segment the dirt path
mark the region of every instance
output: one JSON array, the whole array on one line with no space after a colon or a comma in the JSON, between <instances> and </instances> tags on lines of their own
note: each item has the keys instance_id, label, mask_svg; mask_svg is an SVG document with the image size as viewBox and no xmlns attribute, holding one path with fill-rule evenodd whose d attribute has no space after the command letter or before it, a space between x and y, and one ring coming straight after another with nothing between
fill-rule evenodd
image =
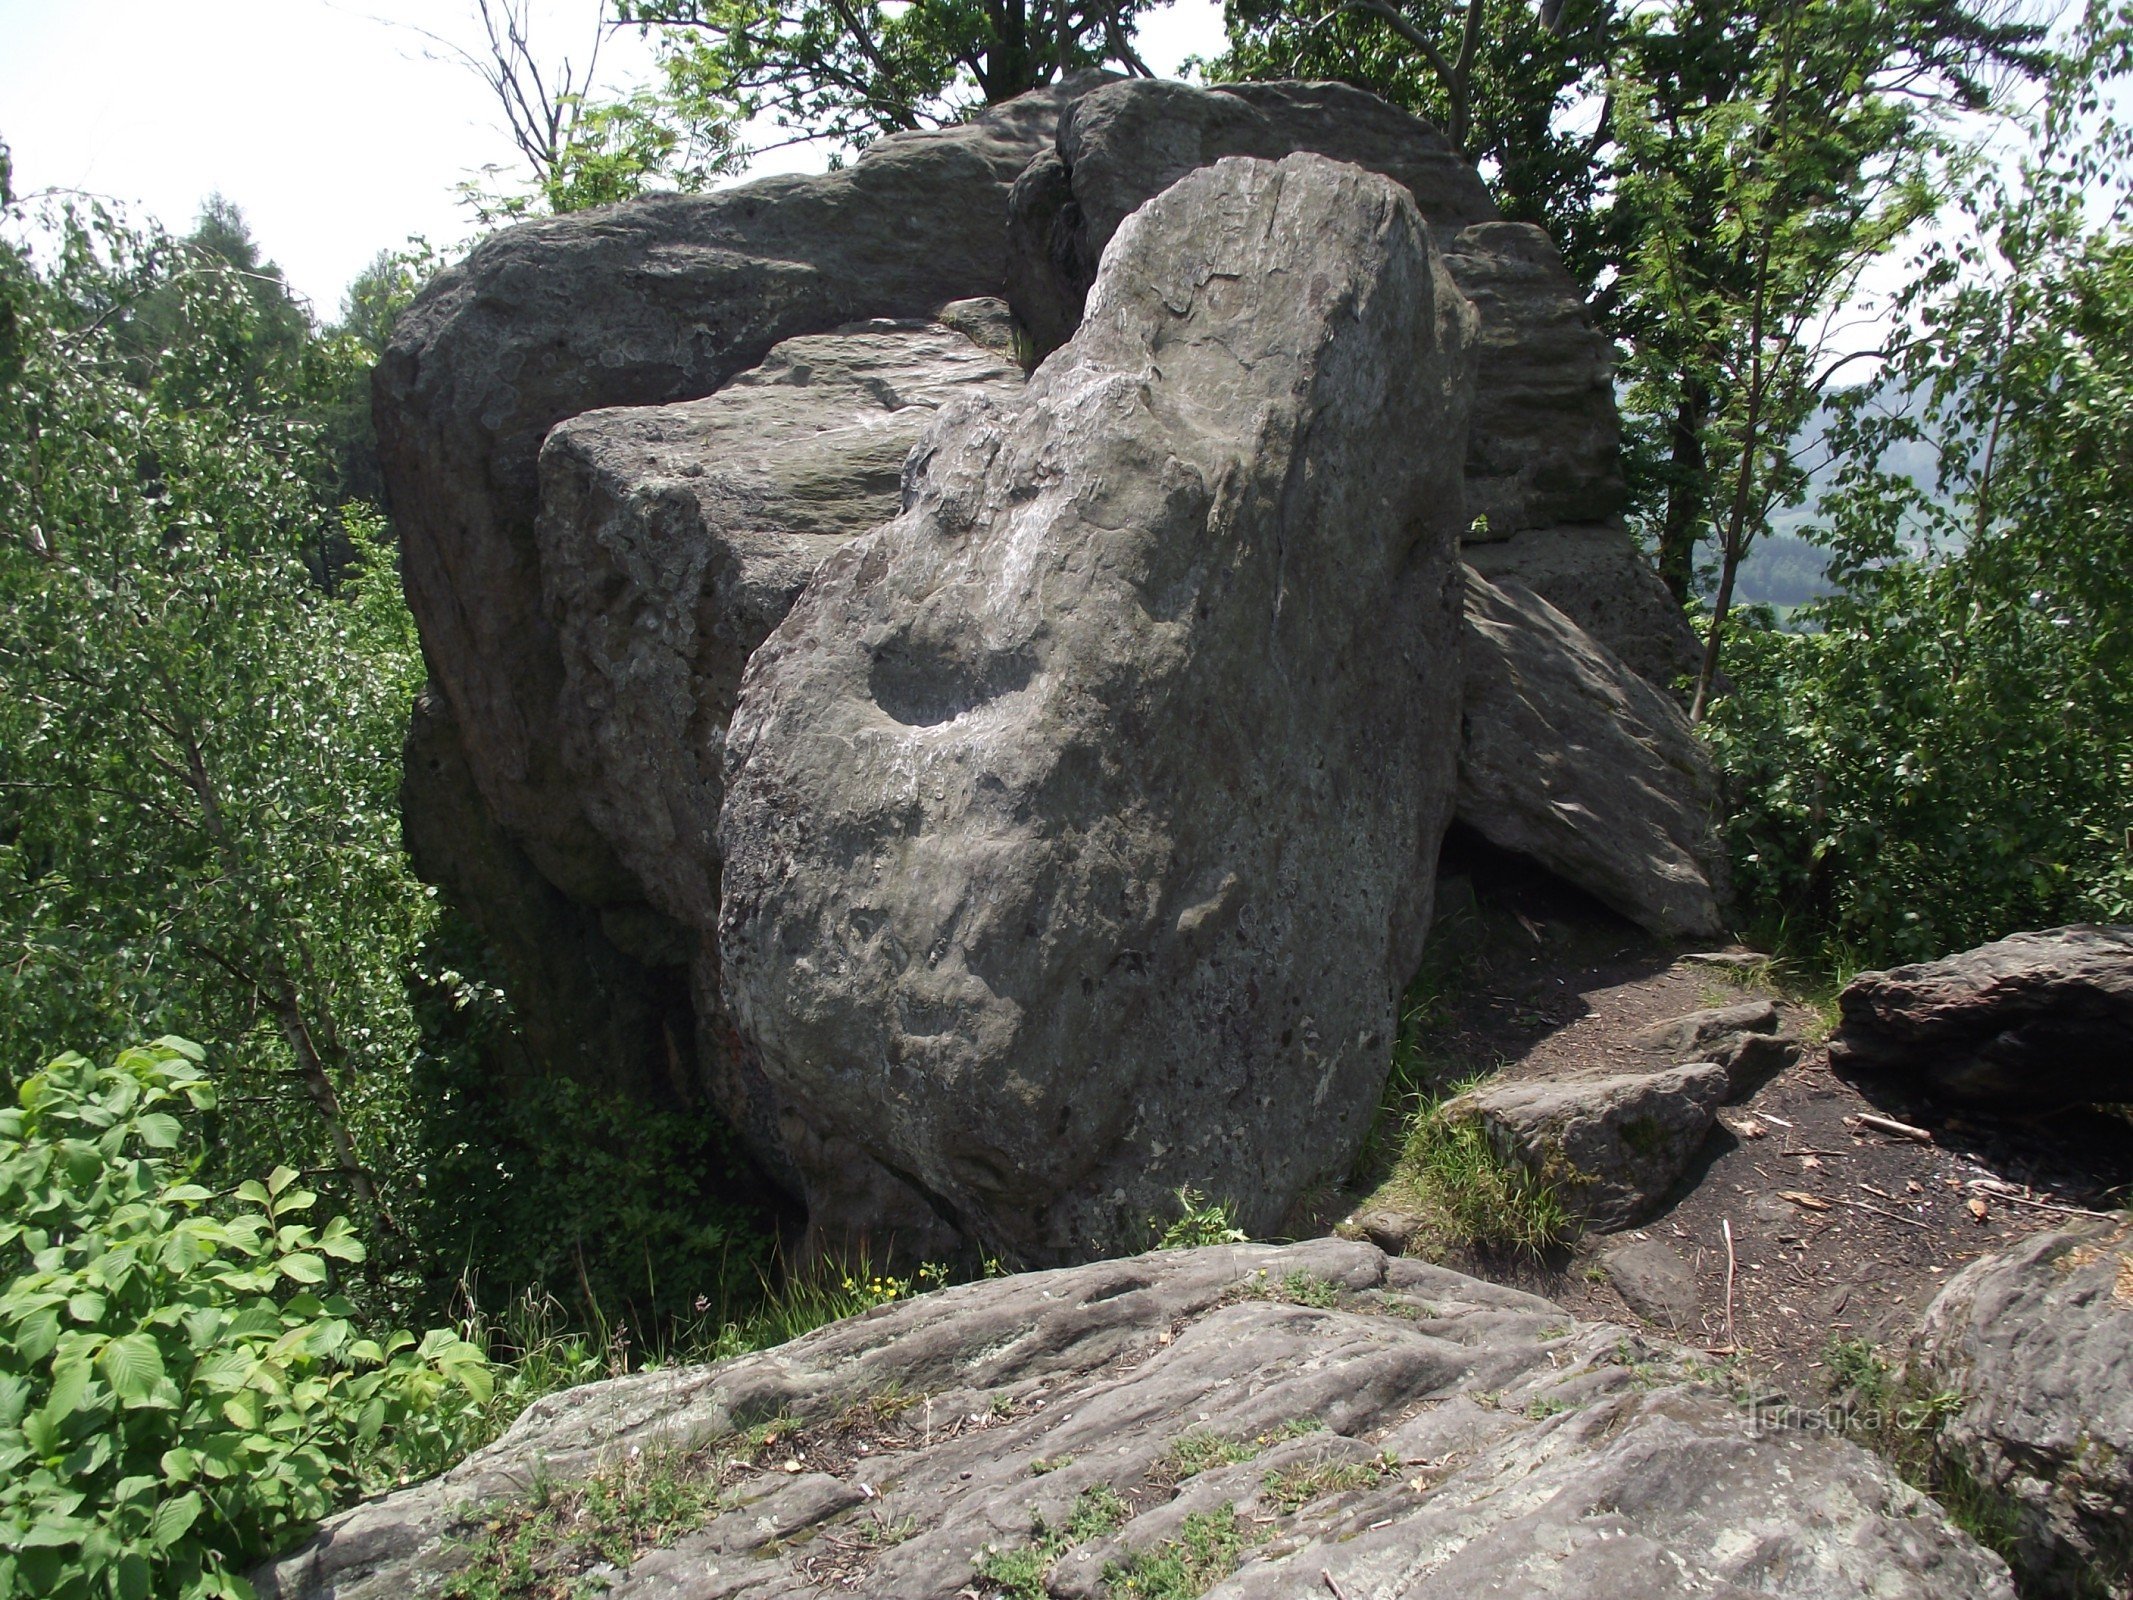
<instances>
[{"instance_id":1,"label":"dirt path","mask_svg":"<svg viewBox=\"0 0 2133 1600\"><path fill-rule=\"evenodd\" d=\"M1447 885L1437 958L1447 967L1429 1029L1432 1077L1444 1085L1492 1069L1509 1076L1552 1078L1663 1065L1629 1041L1637 1028L1708 1007L1768 997L1804 1044L1800 1059L1741 1105L1726 1107L1699 1158L1655 1217L1629 1234L1590 1235L1546 1263L1468 1256L1448 1263L1545 1294L1581 1314L1650 1327L1721 1354L1736 1353L1749 1372L1806 1403L1819 1399L1821 1356L1833 1338L1898 1341L1942 1284L1969 1262L2083 1208L2118 1201L2133 1181L2133 1139L2123 1118L2083 1111L2030 1122L1965 1117L1832 1072L1818 1009L1788 996L1766 969L1723 969L1662 945L1553 882L1483 858ZM1625 1245L1654 1242L1674 1252L1694 1276L1693 1302L1675 1296L1676 1315L1641 1316L1620 1293L1606 1257ZM1886 1117L1929 1133L1927 1142L1874 1129L1861 1116ZM1446 961L1442 938L1460 945Z\"/></svg>"}]
</instances>

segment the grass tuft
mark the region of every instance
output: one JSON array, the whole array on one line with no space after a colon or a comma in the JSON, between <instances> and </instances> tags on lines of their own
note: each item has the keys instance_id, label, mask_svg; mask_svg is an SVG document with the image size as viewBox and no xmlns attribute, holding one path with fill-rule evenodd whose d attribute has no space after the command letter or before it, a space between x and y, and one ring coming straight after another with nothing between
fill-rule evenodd
<instances>
[{"instance_id":1,"label":"grass tuft","mask_svg":"<svg viewBox=\"0 0 2133 1600\"><path fill-rule=\"evenodd\" d=\"M1249 1540L1238 1521L1234 1506L1226 1504L1213 1510L1194 1513L1185 1518L1177 1537L1108 1566L1103 1576L1112 1596L1120 1600L1130 1596L1143 1600L1196 1600L1238 1567Z\"/></svg>"}]
</instances>

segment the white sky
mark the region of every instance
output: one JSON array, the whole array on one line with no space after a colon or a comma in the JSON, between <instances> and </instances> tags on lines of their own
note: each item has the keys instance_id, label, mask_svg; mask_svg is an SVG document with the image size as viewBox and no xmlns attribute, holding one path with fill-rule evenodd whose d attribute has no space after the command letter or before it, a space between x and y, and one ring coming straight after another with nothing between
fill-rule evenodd
<instances>
[{"instance_id":1,"label":"white sky","mask_svg":"<svg viewBox=\"0 0 2133 1600\"><path fill-rule=\"evenodd\" d=\"M203 199L217 190L241 208L263 248L323 318L336 314L345 284L379 251L419 233L442 245L472 231L453 186L489 163L511 163L513 152L487 88L422 30L471 46L479 36L470 0L0 0L0 136L12 149L17 193L53 188L86 190L127 202L178 231L189 228ZM1219 0L1179 0L1143 20L1143 55L1159 73L1221 46ZM539 57L583 59L605 0L536 0L534 44ZM646 76L650 53L630 32L611 35L601 56L602 79L636 82ZM819 166L825 150L779 151L755 172Z\"/></svg>"}]
</instances>

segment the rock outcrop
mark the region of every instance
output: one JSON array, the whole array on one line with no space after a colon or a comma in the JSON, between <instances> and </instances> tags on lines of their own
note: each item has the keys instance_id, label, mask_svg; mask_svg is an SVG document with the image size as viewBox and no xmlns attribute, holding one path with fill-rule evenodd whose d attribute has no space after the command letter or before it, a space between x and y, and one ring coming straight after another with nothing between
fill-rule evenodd
<instances>
[{"instance_id":1,"label":"rock outcrop","mask_svg":"<svg viewBox=\"0 0 2133 1600\"><path fill-rule=\"evenodd\" d=\"M928 317L952 301L997 293L1005 275L1004 207L1015 176L1053 139L1058 112L1085 81L994 108L954 129L884 138L848 169L812 177L770 178L708 196L665 196L528 224L500 233L441 275L402 316L374 380L382 464L401 545L408 597L481 794L547 878L575 900L598 905L641 899L638 888L586 817L557 717L563 667L543 600L536 534L537 454L554 423L600 407L653 405L701 396L761 361L778 341L873 317Z\"/></svg>"},{"instance_id":2,"label":"rock outcrop","mask_svg":"<svg viewBox=\"0 0 2133 1600\"><path fill-rule=\"evenodd\" d=\"M2098 1596L2121 1600L2133 1595L2133 1216L2088 1219L2037 1237L1967 1267L1931 1303L1913 1340L1906 1375L1916 1393L1954 1395L1960 1405L1940 1426L1937 1448L2017 1519L2015 1566L2035 1594Z\"/></svg>"},{"instance_id":3,"label":"rock outcrop","mask_svg":"<svg viewBox=\"0 0 2133 1600\"><path fill-rule=\"evenodd\" d=\"M1705 936L1723 928L1724 858L1715 831L1718 783L1708 758L1682 710L1527 587L1512 578L1494 582L1466 569L1466 639L1457 817L1492 843L1534 860L1661 937Z\"/></svg>"},{"instance_id":4,"label":"rock outcrop","mask_svg":"<svg viewBox=\"0 0 2133 1600\"><path fill-rule=\"evenodd\" d=\"M1498 1153L1557 1189L1569 1209L1589 1225L1602 1231L1631 1227L1656 1211L1703 1143L1731 1086L1723 1068L1700 1062L1656 1072L1597 1075L1563 1080L1506 1080L1485 1084L1445 1103L1447 1119L1477 1121Z\"/></svg>"},{"instance_id":5,"label":"rock outcrop","mask_svg":"<svg viewBox=\"0 0 2133 1600\"><path fill-rule=\"evenodd\" d=\"M1429 868L1450 807L1458 674L1457 511L1473 325L1405 192L1357 168L1304 156L1202 168L1138 212L1115 238L1083 325L1013 405L967 402L942 414L913 454L903 516L832 558L749 665L729 737L720 949L731 1008L785 1104L900 1174L987 1253L1036 1263L1131 1248L1180 1183L1236 1199L1246 1228L1270 1230L1300 1191L1350 1157L1388 1065L1395 996L1418 959L1429 910Z\"/></svg>"},{"instance_id":6,"label":"rock outcrop","mask_svg":"<svg viewBox=\"0 0 2133 1600\"><path fill-rule=\"evenodd\" d=\"M1670 691L1680 680L1694 678L1701 655L1682 613L1649 562L1618 526L1536 527L1499 540L1468 543L1463 558L1484 577L1498 582L1511 578L1523 583L1657 688Z\"/></svg>"},{"instance_id":7,"label":"rock outcrop","mask_svg":"<svg viewBox=\"0 0 2133 1600\"><path fill-rule=\"evenodd\" d=\"M1840 1026L1830 1042L1831 1065L1848 1072L1891 1078L1966 1103L2042 1112L2084 1102L2133 1103L2133 927L2073 926L2015 935L1941 960L1859 975L1839 996Z\"/></svg>"},{"instance_id":8,"label":"rock outcrop","mask_svg":"<svg viewBox=\"0 0 2133 1600\"><path fill-rule=\"evenodd\" d=\"M269 1600L385 1600L435 1591L475 1563L529 1497L646 1461L706 1488L699 1526L592 1575L615 1600L709 1600L857 1593L885 1600L1118 1593L1121 1570L1148 1576L1188 1538L1202 1551L1211 1600L1331 1594L1410 1600L1544 1592L1571 1600L1754 1594L1780 1600L2014 1600L2005 1568L1867 1452L1828 1436L1759 1426L1678 1349L1573 1317L1547 1301L1355 1244L1324 1241L1285 1248L1216 1246L972 1284L875 1311L760 1355L612 1380L539 1401L502 1439L443 1476L334 1517L307 1546L253 1576ZM555 1576L575 1580L589 1558L562 1556Z\"/></svg>"}]
</instances>

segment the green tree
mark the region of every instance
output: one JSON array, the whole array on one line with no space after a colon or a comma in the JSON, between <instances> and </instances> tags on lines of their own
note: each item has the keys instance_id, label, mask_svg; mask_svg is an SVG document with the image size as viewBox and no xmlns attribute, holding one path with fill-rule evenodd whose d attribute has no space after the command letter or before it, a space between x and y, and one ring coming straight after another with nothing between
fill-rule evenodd
<instances>
[{"instance_id":1,"label":"green tree","mask_svg":"<svg viewBox=\"0 0 2133 1600\"><path fill-rule=\"evenodd\" d=\"M1143 77L1151 74L1134 49L1135 20L1159 0L729 0L615 0L618 17L663 36L668 100L678 104L730 104L744 117L769 115L801 142L819 139L860 146L881 135L954 121L976 102L992 105L1046 85L1077 69L1111 65Z\"/></svg>"},{"instance_id":2,"label":"green tree","mask_svg":"<svg viewBox=\"0 0 2133 1600\"><path fill-rule=\"evenodd\" d=\"M1574 274L1589 292L1600 283L1606 263L1599 219L1608 117L1600 104L1616 13L1611 0L1472 0L1461 6L1421 0L1402 6L1387 0L1335 0L1326 4L1295 4L1290 0L1225 0L1228 52L1206 66L1216 80L1297 77L1332 79L1370 90L1429 119L1479 165L1506 217L1540 224L1556 240Z\"/></svg>"},{"instance_id":3,"label":"green tree","mask_svg":"<svg viewBox=\"0 0 2133 1600\"><path fill-rule=\"evenodd\" d=\"M420 655L379 520L333 506L304 387L347 351L331 342L282 370L259 366L275 315L242 274L201 270L192 251L90 205L8 222L40 243L0 246L0 298L9 308L0 419L0 806L0 1074L78 1041L109 1049L142 1027L200 1030L216 1044L231 1089L218 1116L219 1147L239 1166L321 1168L371 1228L391 1217L391 1190L413 1184L395 1128L414 1033L403 977L432 912L398 849L397 752L404 712L421 680ZM354 539L362 567L338 601L313 582L305 557L344 531ZM168 335L144 342L128 320L151 306Z\"/></svg>"},{"instance_id":4,"label":"green tree","mask_svg":"<svg viewBox=\"0 0 2133 1600\"><path fill-rule=\"evenodd\" d=\"M2030 154L2012 180L1982 165L1971 173L1956 227L1920 252L1902 309L1909 332L1877 381L1842 396L1832 440L1837 469L1815 525L1842 591L1808 610L1811 632L1746 631L1736 640L1736 692L1717 702L1709 726L1732 780L1739 888L1752 911L1796 942L1873 962L1928 957L2016 930L2082 917L2133 918L2133 502L2133 248L2127 193L2133 142L2106 112L2133 67L2133 26L2098 8L2033 124ZM1936 466L1926 482L1897 467L1922 443Z\"/></svg>"},{"instance_id":5,"label":"green tree","mask_svg":"<svg viewBox=\"0 0 2133 1600\"><path fill-rule=\"evenodd\" d=\"M2028 64L2036 30L1933 0L1776 0L1760 7L1682 0L1628 20L1616 48L1608 95L1616 184L1609 218L1620 275L1612 320L1626 347L1626 407L1634 428L1666 437L1665 502L1656 537L1661 576L1685 598L1697 543L1707 534L1716 547L1719 574L1691 714L1700 718L1714 690L1738 567L1775 506L1796 502L1803 486L1792 445L1840 363L1828 340L1832 317L1853 297L1863 271L1946 201L1956 163L1945 123L1949 112L1991 105L1985 72Z\"/></svg>"},{"instance_id":6,"label":"green tree","mask_svg":"<svg viewBox=\"0 0 2133 1600\"><path fill-rule=\"evenodd\" d=\"M736 141L737 108L720 79L691 70L679 57L667 60L664 89L642 86L617 98L600 98L593 93L606 26L597 23L581 70L568 56L545 61L534 47L528 0L477 0L485 46L475 52L438 40L490 88L524 167L521 181L509 182L497 165L461 187L462 196L486 225L535 215L560 214L623 201L656 190L699 192L718 176L738 170L746 158Z\"/></svg>"}]
</instances>

